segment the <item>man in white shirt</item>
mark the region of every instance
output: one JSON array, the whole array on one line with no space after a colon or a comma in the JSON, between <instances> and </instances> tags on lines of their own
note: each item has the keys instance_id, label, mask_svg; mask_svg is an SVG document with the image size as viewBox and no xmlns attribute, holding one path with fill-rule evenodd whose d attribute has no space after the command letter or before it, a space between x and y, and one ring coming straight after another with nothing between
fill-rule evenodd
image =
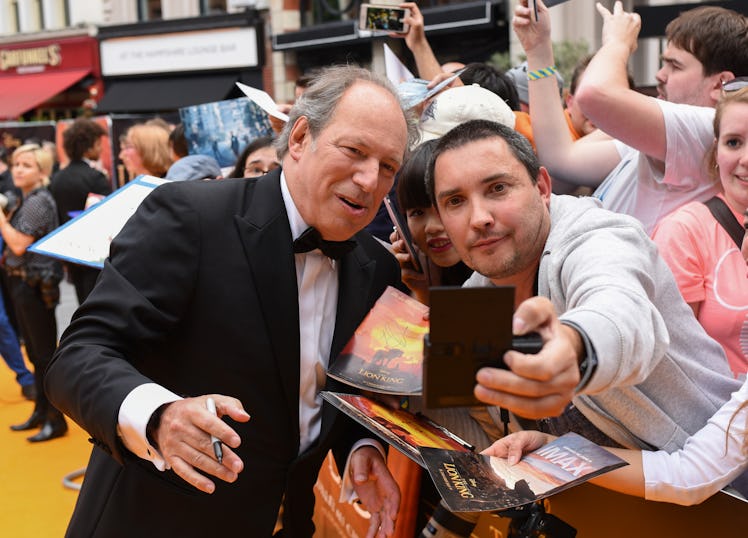
<instances>
[{"instance_id":1,"label":"man in white shirt","mask_svg":"<svg viewBox=\"0 0 748 538\"><path fill-rule=\"evenodd\" d=\"M66 331L45 381L51 399L90 433L95 444L80 497L67 534L74 536L277 536L312 537L313 486L321 463L330 447L343 456L358 438L356 430L318 397L321 389L341 390L324 373L386 286L398 284L400 271L394 258L374 239L363 231L391 186L413 133L391 85L378 76L356 67L338 67L322 73L290 112L290 121L277 142L283 168L260 178L166 184L148 197L114 242L98 285ZM392 533L399 495L377 447L366 445L353 452L349 466L356 491L372 515L372 530L382 537ZM222 441L223 458L214 450L211 435ZM214 399L219 418L207 411L207 397Z\"/></svg>"},{"instance_id":2,"label":"man in white shirt","mask_svg":"<svg viewBox=\"0 0 748 538\"><path fill-rule=\"evenodd\" d=\"M575 142L571 141L558 99L554 77L541 76L555 63L551 46L548 10L538 1L538 21L532 20L527 6L517 5L513 23L515 31L527 54L529 72L540 74L529 82L531 121L538 155L555 180L581 186L599 187L593 195L601 199L605 208L638 217L649 234L659 219L686 202L711 198L719 189L703 169L704 156L713 142L713 108L721 94L722 83L748 72L748 23L743 15L720 7L699 7L685 12L669 24L666 30L668 44L663 56L663 66L657 74L659 100L630 89L627 77L627 61L636 48L641 21L638 14L624 12L621 2L616 2L612 13L598 4L603 20L603 43L582 76L575 98L582 111L599 130Z\"/></svg>"}]
</instances>

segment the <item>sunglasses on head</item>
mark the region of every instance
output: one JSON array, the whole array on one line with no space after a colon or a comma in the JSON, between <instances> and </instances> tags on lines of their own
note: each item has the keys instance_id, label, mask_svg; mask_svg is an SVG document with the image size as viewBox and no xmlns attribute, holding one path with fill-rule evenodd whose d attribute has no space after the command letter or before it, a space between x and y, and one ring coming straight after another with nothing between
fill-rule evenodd
<instances>
[{"instance_id":1,"label":"sunglasses on head","mask_svg":"<svg viewBox=\"0 0 748 538\"><path fill-rule=\"evenodd\" d=\"M748 87L748 76L741 76L728 81L722 83L722 88L724 92L730 92L737 91L746 87Z\"/></svg>"}]
</instances>

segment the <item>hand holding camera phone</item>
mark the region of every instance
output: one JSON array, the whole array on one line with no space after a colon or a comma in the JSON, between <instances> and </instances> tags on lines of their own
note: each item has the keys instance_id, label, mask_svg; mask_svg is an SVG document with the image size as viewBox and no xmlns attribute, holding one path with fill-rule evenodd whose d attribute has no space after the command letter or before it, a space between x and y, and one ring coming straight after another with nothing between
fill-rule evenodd
<instances>
[{"instance_id":1,"label":"hand holding camera phone","mask_svg":"<svg viewBox=\"0 0 748 538\"><path fill-rule=\"evenodd\" d=\"M410 26L403 21L409 14L409 10L395 5L378 5L365 3L361 4L359 18L359 29L372 32L382 32L407 33Z\"/></svg>"},{"instance_id":2,"label":"hand holding camera phone","mask_svg":"<svg viewBox=\"0 0 748 538\"><path fill-rule=\"evenodd\" d=\"M502 358L506 351L513 350L528 354L537 354L543 345L540 335L533 333L521 336L512 336L512 323L515 290L513 286L480 288L440 287L430 287L430 331L424 342L423 387L426 406L430 408L482 405L473 395L476 373L481 367L508 368Z\"/></svg>"}]
</instances>

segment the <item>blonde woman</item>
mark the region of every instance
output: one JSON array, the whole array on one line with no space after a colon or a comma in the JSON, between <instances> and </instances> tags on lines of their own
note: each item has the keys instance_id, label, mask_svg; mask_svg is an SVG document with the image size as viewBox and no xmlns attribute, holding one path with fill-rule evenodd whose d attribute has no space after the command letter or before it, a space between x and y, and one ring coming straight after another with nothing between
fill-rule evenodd
<instances>
[{"instance_id":1,"label":"blonde woman","mask_svg":"<svg viewBox=\"0 0 748 538\"><path fill-rule=\"evenodd\" d=\"M10 426L15 432L41 428L39 432L27 439L31 442L45 441L64 435L67 430L67 424L63 414L49 402L43 388L43 374L56 347L57 329L54 309L59 299L59 282L62 276L61 266L56 260L27 250L30 245L56 228L58 224L57 210L54 200L46 187L53 164L52 156L37 145L29 144L20 147L13 152L11 169L14 185L21 190L22 198L19 205L10 209L7 215L0 210L0 230L4 243L5 270L8 276L8 285L20 332L23 338L27 354L35 369L36 397L34 411L29 419L21 424Z\"/></svg>"},{"instance_id":2,"label":"blonde woman","mask_svg":"<svg viewBox=\"0 0 748 538\"><path fill-rule=\"evenodd\" d=\"M160 177L164 177L172 163L169 151L169 131L160 125L146 123L134 125L129 128L122 143L119 155L128 173L130 180L142 174Z\"/></svg>"}]
</instances>

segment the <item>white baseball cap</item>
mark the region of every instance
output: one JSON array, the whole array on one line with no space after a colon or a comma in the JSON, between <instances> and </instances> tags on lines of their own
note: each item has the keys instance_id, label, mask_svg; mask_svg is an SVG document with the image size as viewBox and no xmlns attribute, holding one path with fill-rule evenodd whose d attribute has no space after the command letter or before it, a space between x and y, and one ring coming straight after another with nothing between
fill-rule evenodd
<instances>
[{"instance_id":1,"label":"white baseball cap","mask_svg":"<svg viewBox=\"0 0 748 538\"><path fill-rule=\"evenodd\" d=\"M423 112L420 119L421 142L439 138L456 126L471 120L480 119L494 121L511 128L515 127L515 117L514 113L503 99L496 94L476 84L449 88L436 95Z\"/></svg>"}]
</instances>

